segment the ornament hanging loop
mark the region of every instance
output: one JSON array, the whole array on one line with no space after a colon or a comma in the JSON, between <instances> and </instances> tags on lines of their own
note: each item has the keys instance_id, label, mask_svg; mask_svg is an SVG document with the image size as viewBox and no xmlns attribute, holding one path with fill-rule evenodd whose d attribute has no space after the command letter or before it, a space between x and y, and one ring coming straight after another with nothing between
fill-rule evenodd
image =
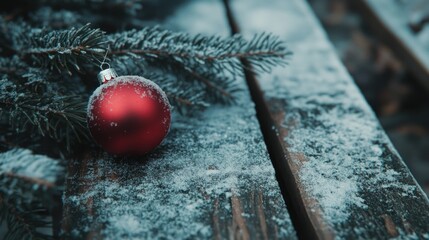
<instances>
[{"instance_id":1,"label":"ornament hanging loop","mask_svg":"<svg viewBox=\"0 0 429 240\"><path fill-rule=\"evenodd\" d=\"M110 64L105 62L104 62L100 65L100 69L101 71L104 70L109 69L110 68ZM102 68L105 67L107 68Z\"/></svg>"},{"instance_id":2,"label":"ornament hanging loop","mask_svg":"<svg viewBox=\"0 0 429 240\"><path fill-rule=\"evenodd\" d=\"M111 80L117 77L118 75L114 69L112 68L107 68L107 69L100 71L98 75L97 76L98 81L99 79L100 84L102 84L106 83Z\"/></svg>"},{"instance_id":3,"label":"ornament hanging loop","mask_svg":"<svg viewBox=\"0 0 429 240\"><path fill-rule=\"evenodd\" d=\"M103 60L100 65L100 68L101 70L97 76L97 78L101 84L107 83L109 81L117 77L118 75L114 69L110 68L110 64L106 62L106 60L108 51L107 49ZM103 66L107 66L107 68L103 70Z\"/></svg>"}]
</instances>

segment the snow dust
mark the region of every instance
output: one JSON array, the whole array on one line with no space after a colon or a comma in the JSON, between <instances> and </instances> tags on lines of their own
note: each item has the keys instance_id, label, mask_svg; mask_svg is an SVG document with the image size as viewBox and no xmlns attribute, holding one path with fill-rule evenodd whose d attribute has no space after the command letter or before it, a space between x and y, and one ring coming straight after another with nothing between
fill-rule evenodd
<instances>
[{"instance_id":1,"label":"snow dust","mask_svg":"<svg viewBox=\"0 0 429 240\"><path fill-rule=\"evenodd\" d=\"M11 173L28 177L42 179L46 181L54 183L58 177L64 174L64 168L60 165L58 160L53 159L43 155L34 154L31 150L19 148L15 148L6 152L0 153L0 174L5 173Z\"/></svg>"},{"instance_id":2,"label":"snow dust","mask_svg":"<svg viewBox=\"0 0 429 240\"><path fill-rule=\"evenodd\" d=\"M89 225L102 225L101 234L108 239L126 238L131 239L152 238L171 239L208 238L214 235L213 219L218 213L219 221L232 223L232 212L231 197L235 196L245 203L249 203L249 196L261 194L263 200L269 208L266 217L267 226L275 230L278 237L295 239L296 236L277 182L275 178L275 173L268 155L255 114L254 106L247 91L237 93L237 104L233 106L213 106L200 115L194 117L173 115L172 127L168 136L161 146L145 158L133 159L119 161L107 155L97 157L88 163L89 174L84 176L86 181L80 182L85 192L69 196L64 200L66 205L85 212L89 206L95 212L94 216L85 218ZM227 22L220 2L206 1L193 1L185 4L167 21L167 25L193 33L228 35ZM257 213L245 210L241 216L245 219L258 219ZM72 233L78 236L90 229L75 229ZM239 83L246 89L244 79ZM86 206L90 198L92 205ZM78 176L69 176L73 179Z\"/></svg>"},{"instance_id":3,"label":"snow dust","mask_svg":"<svg viewBox=\"0 0 429 240\"><path fill-rule=\"evenodd\" d=\"M235 0L233 6L243 33L251 35L263 30L280 34L282 39L286 40L294 55L288 67L275 69L274 73L260 76L261 85L267 98L282 102L285 107L284 125L289 131L284 140L288 145L292 154L303 154L306 160L294 162L300 167L299 178L308 196L317 201L324 217L330 226L343 226L350 218L353 209L365 209L369 206L366 200L374 189L383 189L400 192L402 195L411 197L420 190L403 179L410 175L406 166L399 172L391 168L396 164L402 164L390 141L382 129L376 117L344 68L335 55L334 50L305 1L274 1L268 6L259 1Z\"/></svg>"}]
</instances>

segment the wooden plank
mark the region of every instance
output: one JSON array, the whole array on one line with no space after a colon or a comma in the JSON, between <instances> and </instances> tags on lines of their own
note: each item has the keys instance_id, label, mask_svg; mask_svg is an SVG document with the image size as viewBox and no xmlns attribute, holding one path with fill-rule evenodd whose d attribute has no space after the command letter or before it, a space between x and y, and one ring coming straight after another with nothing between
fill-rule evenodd
<instances>
[{"instance_id":1,"label":"wooden plank","mask_svg":"<svg viewBox=\"0 0 429 240\"><path fill-rule=\"evenodd\" d=\"M355 239L418 238L425 239L429 238L429 203L428 199L403 162L383 130L375 116L335 53L320 25L305 0L271 0L262 2L257 0L233 0L230 5L238 26L245 35L263 31L273 32L289 43L294 55L288 68L277 69L271 74L248 78L249 85L258 93L253 95L264 136L271 143L267 146L273 160L280 183L283 188L292 219L295 223L297 234L304 239Z\"/></svg>"},{"instance_id":2,"label":"wooden plank","mask_svg":"<svg viewBox=\"0 0 429 240\"><path fill-rule=\"evenodd\" d=\"M401 60L416 76L420 80L421 84L429 90L429 47L428 43L429 39L424 40L419 38L417 33L413 31L411 19L412 11L408 6L412 5L417 1L402 1L380 0L359 0L354 2L359 10L363 13L364 18L363 18L374 31L398 56Z\"/></svg>"},{"instance_id":3,"label":"wooden plank","mask_svg":"<svg viewBox=\"0 0 429 240\"><path fill-rule=\"evenodd\" d=\"M254 106L242 78L240 83L244 90L238 97L238 104L233 106L214 106L202 114L193 118L174 115L172 128L164 143L154 152L145 158L131 159L113 159L104 153L92 153L82 159L76 159L70 163L64 199L64 216L63 229L66 238L113 239L129 238L138 239L166 238L174 239L215 238L269 239L282 238L295 239L296 236L277 182L275 178L275 173L267 153L255 114ZM229 30L224 15L224 10L220 1L189 1L173 14L165 24L194 33L215 33L227 35Z\"/></svg>"}]
</instances>

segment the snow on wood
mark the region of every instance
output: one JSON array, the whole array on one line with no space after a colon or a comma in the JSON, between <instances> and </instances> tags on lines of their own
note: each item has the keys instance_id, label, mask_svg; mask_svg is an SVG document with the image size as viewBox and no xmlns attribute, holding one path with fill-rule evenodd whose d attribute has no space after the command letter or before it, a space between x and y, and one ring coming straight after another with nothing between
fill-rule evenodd
<instances>
[{"instance_id":1,"label":"snow on wood","mask_svg":"<svg viewBox=\"0 0 429 240\"><path fill-rule=\"evenodd\" d=\"M417 22L429 14L429 6L426 1L403 1L381 0L359 0L357 3L366 15L364 16L368 22L380 36L402 60L405 65L414 73L425 87L429 89L429 44L428 23L419 30L413 30L419 23Z\"/></svg>"},{"instance_id":2,"label":"snow on wood","mask_svg":"<svg viewBox=\"0 0 429 240\"><path fill-rule=\"evenodd\" d=\"M373 8L377 13L378 17L380 17L393 33L398 35L413 50L420 49L425 50L422 56L429 54L429 36L426 34L429 27L428 23L424 24L424 19L429 17L429 4L423 0L394 1L388 0L365 0L365 2ZM417 46L413 45L417 44Z\"/></svg>"},{"instance_id":3,"label":"snow on wood","mask_svg":"<svg viewBox=\"0 0 429 240\"><path fill-rule=\"evenodd\" d=\"M312 225L319 237L337 238L382 238L398 236L402 237L416 235L420 237L429 232L429 203L426 196L418 185L392 145L369 106L338 59L324 32L304 0L284 0L256 1L234 0L232 6L242 33L249 35L262 31L268 31L280 35L289 45L294 54L288 68L279 68L272 74L260 76L259 81L267 101L288 161L287 165L291 171L300 192L294 197L305 206L301 213L309 216ZM287 193L295 190L289 189Z\"/></svg>"},{"instance_id":4,"label":"snow on wood","mask_svg":"<svg viewBox=\"0 0 429 240\"><path fill-rule=\"evenodd\" d=\"M170 239L247 237L251 236L257 238L277 237L295 239L296 237L269 158L264 143L255 114L254 107L243 80L240 83L244 91L238 95L238 104L233 106L215 106L200 115L193 117L174 115L170 132L166 139L159 148L146 157L131 159L115 159L105 154L91 154L85 159L73 161L70 165L66 193L64 198L65 212L63 227L66 235L72 238L80 238L84 236L93 238L100 237L107 239L140 239L163 238ZM193 1L185 4L166 22L170 26L193 33L228 33L222 6L216 1Z\"/></svg>"}]
</instances>

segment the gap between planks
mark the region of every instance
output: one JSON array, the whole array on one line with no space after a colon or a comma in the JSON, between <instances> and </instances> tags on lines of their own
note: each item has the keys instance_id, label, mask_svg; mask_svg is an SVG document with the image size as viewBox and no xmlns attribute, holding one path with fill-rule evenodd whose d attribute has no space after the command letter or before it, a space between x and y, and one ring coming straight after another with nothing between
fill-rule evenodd
<instances>
[{"instance_id":1,"label":"gap between planks","mask_svg":"<svg viewBox=\"0 0 429 240\"><path fill-rule=\"evenodd\" d=\"M358 184L357 187L362 187L363 192L359 196L368 204L361 208L354 209L350 218L340 224L328 216L323 210L329 209L329 205L322 205L312 196L308 184L314 184L319 187L316 182L312 181L305 186L299 174L302 162L306 159L306 155L299 152L292 153L290 147L284 139L295 123L291 121L286 128L281 125L286 114L284 106L280 112L277 108L283 106L285 98L280 99L267 97L261 89L260 81L249 71L245 72L246 81L256 108L257 116L277 177L293 223L298 236L302 239L333 239L337 237L372 238L390 238L399 235L403 237L418 236L422 238L427 238L427 226L428 220L425 214L429 208L427 197L420 188L379 126L375 117L362 97L339 61L335 60L333 65L321 65L330 71L334 68L338 68L337 77L341 77L350 89L346 93L358 100L360 104L352 105L354 110L358 110L365 121L360 122L374 123L373 131L379 132L380 137L371 138L384 155L377 155L376 164L383 164L385 170L404 175L395 176L387 174L381 175L382 179L377 180L375 186L371 176L371 171L364 169L361 176L370 176L368 181L364 179L357 180L372 187L370 192L368 186ZM237 21L242 20L242 28L247 32L252 25L251 21L252 17L266 16L272 12L257 15L258 11L249 13L250 9L245 7L241 8L242 14L246 13L245 18L241 18L240 11L236 12L235 3L223 0L229 20L232 34L239 32ZM310 27L309 31L319 33L323 44L314 48L329 56L334 56L333 50L324 38L319 25L301 24L301 27ZM405 186L410 186L415 190L411 193L395 191L391 187L378 184L384 182L388 183L392 177L397 181ZM303 5L301 7L307 8L304 0L295 0L289 2ZM273 7L267 7L266 11L272 11L281 0L273 1ZM275 31L282 25L273 23L274 27L268 25L264 26ZM316 94L332 93L325 89L321 91L315 91ZM250 31L261 30L267 30L259 25ZM303 41L302 36L297 36L294 41ZM341 110L345 107L340 102L336 102ZM346 90L345 88L340 88L332 92L339 92ZM357 154L356 159L367 158ZM324 80L314 82L333 83ZM243 64L250 68L247 62L243 60ZM297 47L306 47L305 42ZM306 37L317 37L317 33ZM308 53L300 48L296 51ZM298 93L295 97L306 96ZM311 18L311 13L303 16ZM331 103L328 101L320 101L319 103ZM255 8L263 5L250 5ZM339 123L326 121L322 119L326 123ZM300 9L305 12L311 9ZM329 196L321 194L321 198ZM276 21L282 20L277 16ZM346 147L343 151L350 151ZM344 101L345 97L338 100Z\"/></svg>"},{"instance_id":2,"label":"gap between planks","mask_svg":"<svg viewBox=\"0 0 429 240\"><path fill-rule=\"evenodd\" d=\"M251 97L255 105L256 115L259 122L266 146L276 174L276 178L278 182L295 230L299 239L331 239L333 236L323 231L318 231L310 218L306 213L304 203L297 187L294 183L295 181L292 171L286 163L290 161L288 149L284 149L275 128L275 123L271 116L268 106L255 74L253 73L251 64L245 59L241 59L244 68L244 76L250 92ZM232 35L240 33L240 29L232 11L229 0L222 0Z\"/></svg>"},{"instance_id":3,"label":"gap between planks","mask_svg":"<svg viewBox=\"0 0 429 240\"><path fill-rule=\"evenodd\" d=\"M264 165L270 168L270 181L272 184L267 188L255 188L252 186L259 186L259 182L255 185L251 182L241 185L244 188L238 189L234 188L230 190L223 189L219 190L226 193L232 193L232 195L212 193L213 201L211 204L205 191L196 187L191 190L168 191L164 191L166 199L177 192L182 196L188 195L182 199L204 199L200 206L207 210L201 215L204 220L198 219L200 215L191 216L191 221L198 222L212 229L214 238L218 239L230 237L246 239L259 238L263 239L283 237L295 238L295 232L289 230L290 224L289 216L287 216L287 209L283 206L284 202L278 189L278 185L272 176L274 172L270 162L265 154L265 145L262 143L253 144L253 138L250 146L256 147L260 146L262 149L252 149L256 154L249 153L249 159L256 159L259 155L264 161ZM75 231L77 236L85 236L88 238L102 238L104 234L109 234L116 233L106 228L110 220L102 221L98 221L98 214L107 208L116 207L112 205L98 204L96 203L104 197L106 187L101 185L99 190L92 186L105 179L99 179L109 175L108 183L114 183L120 181L124 184L121 188L126 188L129 183L133 184L133 182L128 182L128 175L141 176L138 184L142 184L144 179L150 180L150 177L145 178L147 170L130 172L126 169L118 169L118 171L106 172L112 169L116 169L120 163L112 161L114 159L107 159L110 161L102 162L107 156L99 156L95 153L88 156L86 161L77 161L77 165L70 164L69 169L73 178L69 178L69 182L68 186L72 186L66 194L66 198L82 195L81 192L87 192L89 187L94 189L96 195L80 198L81 202L74 200L74 206L66 203L65 212L69 213L65 219L63 226L64 231L68 234ZM258 123L254 117L256 113L251 109L251 118L253 127L249 126L249 122L242 121L246 130L255 130L258 139L262 139ZM169 161L160 161L156 164L153 160L154 171L163 167L167 167L173 171L173 167L167 163ZM254 105L246 92L246 105L240 106L239 109L249 109ZM201 134L208 133L214 128L200 127L196 126L202 131L196 132ZM233 114L229 118L235 120L239 117L250 117L239 111L240 116ZM128 201L130 204L139 205L142 197L135 201L130 197ZM221 12L217 16L223 17L222 20L226 21L223 15L223 7L220 2L215 3L220 7ZM135 214L134 209L129 207L130 214L133 216L142 217L142 214ZM197 146L194 151L183 151L188 154L200 152L201 148ZM174 224L173 230L165 231L167 229L161 228L164 232L164 236L174 233ZM185 169L189 167L178 164L174 168L176 170ZM73 227L72 225L83 218L86 221L82 221L81 226ZM174 137L169 138L173 146L175 142L177 147L184 146L173 141ZM150 228L147 232L156 234L162 230L152 231ZM167 188L161 185L157 189L162 191ZM201 126L207 126L207 121L201 121ZM163 222L156 219L152 223L158 224ZM193 184L190 180L185 187L187 188ZM280 224L287 227L287 229L277 226L281 220ZM251 174L261 176L265 181L267 176L256 174ZM179 136L181 128L177 128L176 132ZM94 219L85 218L85 216L94 216ZM76 186L76 181L80 182L82 186ZM84 206L82 212L72 210L81 210L80 206ZM112 173L115 173L113 179L109 180ZM269 195L265 194L265 189L270 191ZM86 178L89 176L88 184L85 184ZM84 229L90 226L89 233ZM224 29L229 30L226 23ZM205 24L208 26L214 26L214 24ZM141 221L142 222L151 218L146 218ZM171 201L174 207L176 202ZM249 142L243 145L249 146ZM91 172L87 173L89 167ZM149 212L154 211L152 207ZM173 160L173 156L168 160ZM228 184L229 188L233 185ZM278 216L283 217L279 220ZM97 174L91 174L92 171ZM152 201L156 203L161 201ZM146 192L145 195L151 194ZM138 235L141 236L149 236L147 235ZM275 191L271 191L272 187ZM127 195L124 199L128 199ZM139 232L135 234L143 234ZM211 225L209 220L212 220ZM232 173L233 177L236 175ZM211 210L213 206L213 213Z\"/></svg>"}]
</instances>

